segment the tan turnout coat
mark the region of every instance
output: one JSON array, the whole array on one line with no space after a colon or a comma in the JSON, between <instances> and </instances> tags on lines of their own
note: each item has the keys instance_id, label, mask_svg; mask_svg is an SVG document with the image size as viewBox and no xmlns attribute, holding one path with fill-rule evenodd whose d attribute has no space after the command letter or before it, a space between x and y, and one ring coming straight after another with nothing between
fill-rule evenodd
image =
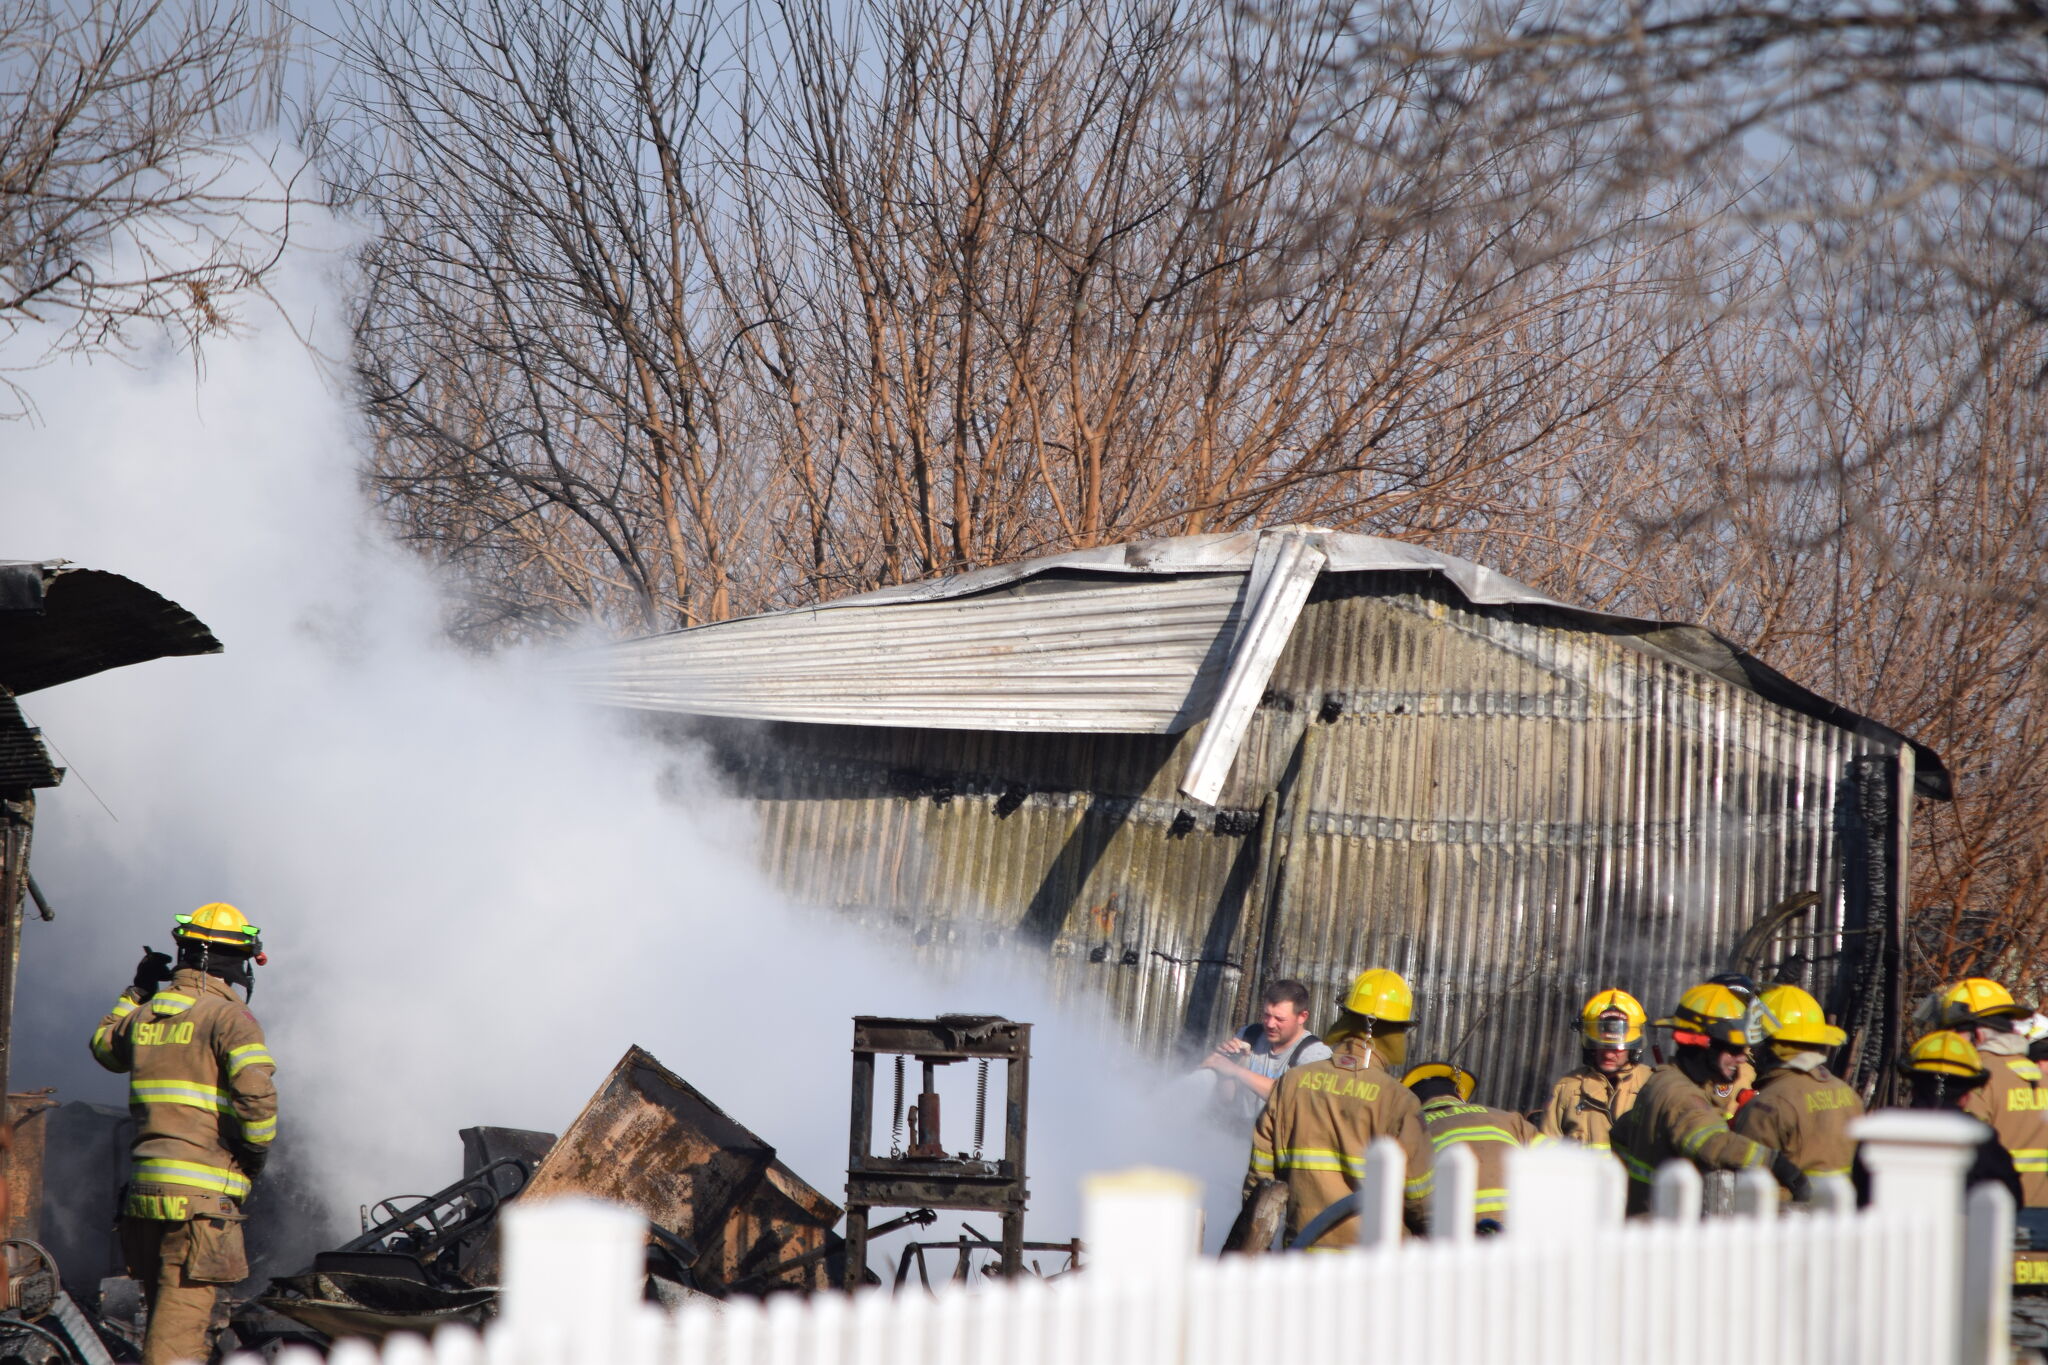
<instances>
[{"instance_id":1,"label":"tan turnout coat","mask_svg":"<svg viewBox=\"0 0 2048 1365\"><path fill-rule=\"evenodd\" d=\"M1667 1160L1686 1158L1702 1171L1739 1170L1770 1164L1774 1151L1731 1130L1712 1088L1696 1082L1674 1063L1655 1068L1630 1110L1616 1124L1611 1136L1612 1150L1628 1169L1630 1214L1648 1212L1655 1173Z\"/></svg>"},{"instance_id":2,"label":"tan turnout coat","mask_svg":"<svg viewBox=\"0 0 2048 1365\"><path fill-rule=\"evenodd\" d=\"M1366 1146L1378 1137L1399 1141L1407 1160L1404 1195L1411 1225L1421 1227L1432 1175L1432 1150L1418 1101L1410 1091L1380 1066L1363 1039L1350 1039L1339 1046L1333 1057L1290 1069L1278 1081L1255 1126L1245 1189L1247 1195L1261 1180L1278 1179L1289 1188L1285 1236L1289 1244L1323 1209L1357 1189L1363 1178ZM1357 1219L1339 1223L1316 1242L1317 1251L1356 1245Z\"/></svg>"},{"instance_id":3,"label":"tan turnout coat","mask_svg":"<svg viewBox=\"0 0 2048 1365\"><path fill-rule=\"evenodd\" d=\"M1822 1066L1808 1071L1792 1067L1778 1067L1763 1076L1755 1096L1740 1108L1731 1125L1732 1131L1781 1152L1807 1175L1849 1175L1857 1144L1848 1134L1848 1125L1865 1111L1855 1091Z\"/></svg>"},{"instance_id":4,"label":"tan turnout coat","mask_svg":"<svg viewBox=\"0 0 2048 1365\"><path fill-rule=\"evenodd\" d=\"M1987 1084L1971 1092L1963 1105L1966 1112L1990 1125L2015 1162L2027 1208L2048 1207L2048 1090L2040 1066L2025 1056L1995 1052L1989 1043L1981 1051L1982 1062L1991 1075Z\"/></svg>"},{"instance_id":5,"label":"tan turnout coat","mask_svg":"<svg viewBox=\"0 0 2048 1365\"><path fill-rule=\"evenodd\" d=\"M1579 1143L1597 1150L1608 1150L1613 1123L1630 1108L1651 1074L1650 1066L1630 1062L1611 1078L1590 1066L1578 1066L1557 1081L1542 1112L1539 1128L1545 1136Z\"/></svg>"},{"instance_id":6,"label":"tan turnout coat","mask_svg":"<svg viewBox=\"0 0 2048 1365\"><path fill-rule=\"evenodd\" d=\"M127 1215L177 1221L246 1197L252 1183L236 1152L267 1147L276 1137L278 1117L273 1061L257 1019L224 981L195 969L182 968L150 998L133 986L121 994L92 1037L91 1051L105 1069L130 1074L129 1102L137 1123Z\"/></svg>"}]
</instances>

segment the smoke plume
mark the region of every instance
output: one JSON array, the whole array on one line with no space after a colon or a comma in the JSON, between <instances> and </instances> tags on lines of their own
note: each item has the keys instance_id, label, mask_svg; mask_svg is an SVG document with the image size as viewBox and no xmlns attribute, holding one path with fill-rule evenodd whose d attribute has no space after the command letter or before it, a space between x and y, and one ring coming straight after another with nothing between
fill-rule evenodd
<instances>
[{"instance_id":1,"label":"smoke plume","mask_svg":"<svg viewBox=\"0 0 2048 1365\"><path fill-rule=\"evenodd\" d=\"M754 870L748 812L720 798L689 754L651 743L555 691L538 651L475 656L443 640L437 584L383 536L365 497L348 399L289 328L273 316L209 347L202 373L175 351L43 370L33 378L40 419L9 431L0 460L0 558L63 558L128 575L194 610L227 646L223 656L153 661L24 698L71 772L41 803L33 864L59 918L26 926L13 1088L57 1085L63 1097L123 1104L121 1081L92 1067L85 1040L147 943L166 948L171 915L217 899L240 905L262 929L270 955L253 1003L278 1055L287 1161L348 1228L358 1202L436 1188L459 1172L458 1127L478 1123L561 1130L629 1043L641 1044L778 1147L791 1166L837 1198L843 1173L849 1015L992 1011L1035 1021L1032 1237L1072 1236L1080 1175L1141 1160L1199 1170L1228 1204L1243 1147L1188 1122L1116 1043L1054 1010L1027 967L988 962L941 980L820 912L787 904ZM337 225L304 225L275 289L284 312L329 353L340 352Z\"/></svg>"}]
</instances>

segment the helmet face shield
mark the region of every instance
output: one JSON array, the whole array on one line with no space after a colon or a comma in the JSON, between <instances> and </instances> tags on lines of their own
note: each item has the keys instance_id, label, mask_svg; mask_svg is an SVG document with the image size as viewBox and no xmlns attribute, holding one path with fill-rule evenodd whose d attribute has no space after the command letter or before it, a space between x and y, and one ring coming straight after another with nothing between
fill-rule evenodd
<instances>
[{"instance_id":1,"label":"helmet face shield","mask_svg":"<svg viewBox=\"0 0 2048 1365\"><path fill-rule=\"evenodd\" d=\"M1777 1017L1766 1004L1764 998L1760 995L1749 999L1744 1018L1747 1044L1757 1044L1778 1031L1781 1026Z\"/></svg>"},{"instance_id":2,"label":"helmet face shield","mask_svg":"<svg viewBox=\"0 0 2048 1365\"><path fill-rule=\"evenodd\" d=\"M1629 1046L1629 1036L1632 1026L1628 1016L1618 1009L1610 1009L1597 1016L1587 1034L1587 1040L1590 1045L1602 1048L1625 1048Z\"/></svg>"}]
</instances>

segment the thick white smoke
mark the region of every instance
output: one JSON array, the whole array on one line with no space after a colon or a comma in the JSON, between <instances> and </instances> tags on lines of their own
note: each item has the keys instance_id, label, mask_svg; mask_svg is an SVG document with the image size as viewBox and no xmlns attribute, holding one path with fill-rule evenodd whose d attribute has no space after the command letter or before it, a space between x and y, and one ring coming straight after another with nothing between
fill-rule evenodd
<instances>
[{"instance_id":1,"label":"thick white smoke","mask_svg":"<svg viewBox=\"0 0 2048 1365\"><path fill-rule=\"evenodd\" d=\"M33 377L41 418L0 442L0 558L62 558L131 576L194 610L227 645L224 656L153 661L23 699L73 771L41 804L33 865L60 918L26 927L13 1088L57 1084L65 1097L122 1104L121 1083L90 1066L85 1038L147 942L165 948L171 915L219 898L241 905L263 929L271 957L253 1004L273 1040L294 1166L309 1171L343 1221L358 1202L438 1187L459 1171L458 1127L482 1123L560 1130L630 1042L642 1044L778 1147L792 1166L836 1199L843 1176L850 1015L999 1011L1038 1023L1033 1112L1034 1238L1073 1235L1080 1175L1143 1160L1209 1175L1224 1207L1243 1147L1187 1121L1115 1043L1055 1014L1026 971L983 965L966 980L936 981L823 914L786 905L754 872L747 812L716 797L688 760L551 691L539 656L474 657L443 642L435 585L378 532L360 486L346 400L279 320L255 317L251 335L210 345L202 376L180 355L46 369ZM332 351L341 316L314 224L305 225L277 285L283 307Z\"/></svg>"}]
</instances>

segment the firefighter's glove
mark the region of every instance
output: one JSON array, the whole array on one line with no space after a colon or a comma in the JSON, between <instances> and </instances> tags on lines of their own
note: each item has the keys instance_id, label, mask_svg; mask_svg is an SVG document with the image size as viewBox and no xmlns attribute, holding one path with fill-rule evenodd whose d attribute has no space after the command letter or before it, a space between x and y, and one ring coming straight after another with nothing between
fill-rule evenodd
<instances>
[{"instance_id":1,"label":"firefighter's glove","mask_svg":"<svg viewBox=\"0 0 2048 1365\"><path fill-rule=\"evenodd\" d=\"M242 1146L237 1148L235 1155L239 1165L252 1182L261 1174L269 1158L269 1148L265 1146Z\"/></svg>"},{"instance_id":2,"label":"firefighter's glove","mask_svg":"<svg viewBox=\"0 0 2048 1365\"><path fill-rule=\"evenodd\" d=\"M136 969L132 985L146 996L150 995L173 976L172 959L168 954L145 948L145 952Z\"/></svg>"},{"instance_id":3,"label":"firefighter's glove","mask_svg":"<svg viewBox=\"0 0 2048 1365\"><path fill-rule=\"evenodd\" d=\"M1770 1169L1773 1176L1790 1194L1795 1201L1804 1202L1808 1201L1811 1191L1810 1181L1804 1172L1782 1152L1773 1152Z\"/></svg>"}]
</instances>

